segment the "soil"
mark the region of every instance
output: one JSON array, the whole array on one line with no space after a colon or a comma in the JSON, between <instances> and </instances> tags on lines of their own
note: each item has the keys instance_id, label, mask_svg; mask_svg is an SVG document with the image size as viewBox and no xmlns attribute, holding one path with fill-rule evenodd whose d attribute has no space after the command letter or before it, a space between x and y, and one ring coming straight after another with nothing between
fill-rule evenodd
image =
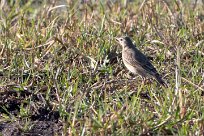
<instances>
[{"instance_id":1,"label":"soil","mask_svg":"<svg viewBox=\"0 0 204 136\"><path fill-rule=\"evenodd\" d=\"M59 121L59 113L58 111L54 111L52 110L52 106L48 104L49 103L44 100L44 94L40 94L36 95L27 91L5 91L4 89L4 92L0 92L0 135L5 136L47 136L62 135L63 129L63 125L64 124ZM29 112L22 115L20 109L24 109L22 108L30 108ZM28 105L28 102L25 100L32 100L34 104ZM9 118L7 119L9 120L5 121L5 117ZM2 116L4 120L4 121L1 120Z\"/></svg>"}]
</instances>

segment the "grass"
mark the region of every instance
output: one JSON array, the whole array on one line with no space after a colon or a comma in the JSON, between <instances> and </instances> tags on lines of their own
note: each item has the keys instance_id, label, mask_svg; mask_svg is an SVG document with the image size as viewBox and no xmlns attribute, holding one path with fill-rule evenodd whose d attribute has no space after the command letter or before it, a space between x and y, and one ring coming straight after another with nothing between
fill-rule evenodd
<instances>
[{"instance_id":1,"label":"grass","mask_svg":"<svg viewBox=\"0 0 204 136\"><path fill-rule=\"evenodd\" d=\"M164 0L159 1L155 0L136 2L131 2L124 5L124 1L117 2L109 1L70 2L66 5L58 6L56 1L51 3L44 1L35 5L34 1L23 2L18 0L15 1L11 0L1 4L0 17L0 126L2 136L5 132L15 134L8 129L12 123L19 134L66 135L106 135L110 134L115 135L199 135L203 134L204 124L204 117L203 113L204 109L203 99L204 83L204 75L203 16L203 5L185 1L187 2L176 1L168 2ZM121 47L116 43L114 38L123 35L129 35L134 41L138 49L147 54L159 72L164 76L164 80L168 83L169 88L162 88L153 80L148 84L142 85L141 80L137 75L133 76L128 74L128 70L124 66L121 60ZM52 133L48 133L50 130L48 126L41 130L36 128L36 122L40 122L38 125L42 127L44 121L54 126Z\"/></svg>"}]
</instances>

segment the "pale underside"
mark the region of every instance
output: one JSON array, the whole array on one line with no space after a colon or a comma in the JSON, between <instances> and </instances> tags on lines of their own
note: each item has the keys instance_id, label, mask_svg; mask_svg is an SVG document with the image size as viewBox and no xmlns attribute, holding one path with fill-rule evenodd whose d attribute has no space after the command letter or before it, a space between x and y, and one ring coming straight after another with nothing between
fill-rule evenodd
<instances>
[{"instance_id":1,"label":"pale underside","mask_svg":"<svg viewBox=\"0 0 204 136\"><path fill-rule=\"evenodd\" d=\"M147 78L145 77L151 76L141 67L137 67L137 68L134 66L133 66L127 62L127 61L123 59L124 64L128 70L134 74L138 74L143 78Z\"/></svg>"},{"instance_id":2,"label":"pale underside","mask_svg":"<svg viewBox=\"0 0 204 136\"><path fill-rule=\"evenodd\" d=\"M134 48L132 49L127 48L123 50L122 57L124 64L127 68L128 70L134 74L138 74L143 78L150 77L155 74L157 73L156 69L154 68L145 56L141 52Z\"/></svg>"}]
</instances>

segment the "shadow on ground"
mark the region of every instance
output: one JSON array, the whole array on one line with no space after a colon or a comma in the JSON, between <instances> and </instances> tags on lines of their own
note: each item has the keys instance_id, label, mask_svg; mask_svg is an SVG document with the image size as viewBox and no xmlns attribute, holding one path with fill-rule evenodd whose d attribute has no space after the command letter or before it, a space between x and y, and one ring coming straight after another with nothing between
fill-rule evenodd
<instances>
[{"instance_id":1,"label":"shadow on ground","mask_svg":"<svg viewBox=\"0 0 204 136\"><path fill-rule=\"evenodd\" d=\"M15 136L24 135L28 136L33 135L31 136L40 135L47 136L58 135L62 135L62 123L58 120L60 116L58 111L53 111L51 106L42 101L44 99L40 99L40 95L36 95L25 91L16 92L18 91L7 91L5 92L1 92L0 95L0 115L2 116L6 116L8 117L8 121L1 121L0 124L0 133L4 136ZM25 107L29 106L31 108L32 113L23 114L22 107L22 106ZM28 101L24 101L29 98L36 104L30 105L28 105ZM21 115L22 112L22 117L18 118L19 114ZM36 103L40 103L38 108Z\"/></svg>"}]
</instances>

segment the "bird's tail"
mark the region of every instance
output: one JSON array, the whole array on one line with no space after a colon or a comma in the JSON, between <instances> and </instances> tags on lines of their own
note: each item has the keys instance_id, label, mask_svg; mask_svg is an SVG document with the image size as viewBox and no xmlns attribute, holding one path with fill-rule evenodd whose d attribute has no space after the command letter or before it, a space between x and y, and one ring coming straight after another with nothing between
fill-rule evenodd
<instances>
[{"instance_id":1,"label":"bird's tail","mask_svg":"<svg viewBox=\"0 0 204 136\"><path fill-rule=\"evenodd\" d=\"M168 86L163 80L159 74L157 73L155 76L155 78L157 81L159 83L163 86L167 88L168 88Z\"/></svg>"}]
</instances>

